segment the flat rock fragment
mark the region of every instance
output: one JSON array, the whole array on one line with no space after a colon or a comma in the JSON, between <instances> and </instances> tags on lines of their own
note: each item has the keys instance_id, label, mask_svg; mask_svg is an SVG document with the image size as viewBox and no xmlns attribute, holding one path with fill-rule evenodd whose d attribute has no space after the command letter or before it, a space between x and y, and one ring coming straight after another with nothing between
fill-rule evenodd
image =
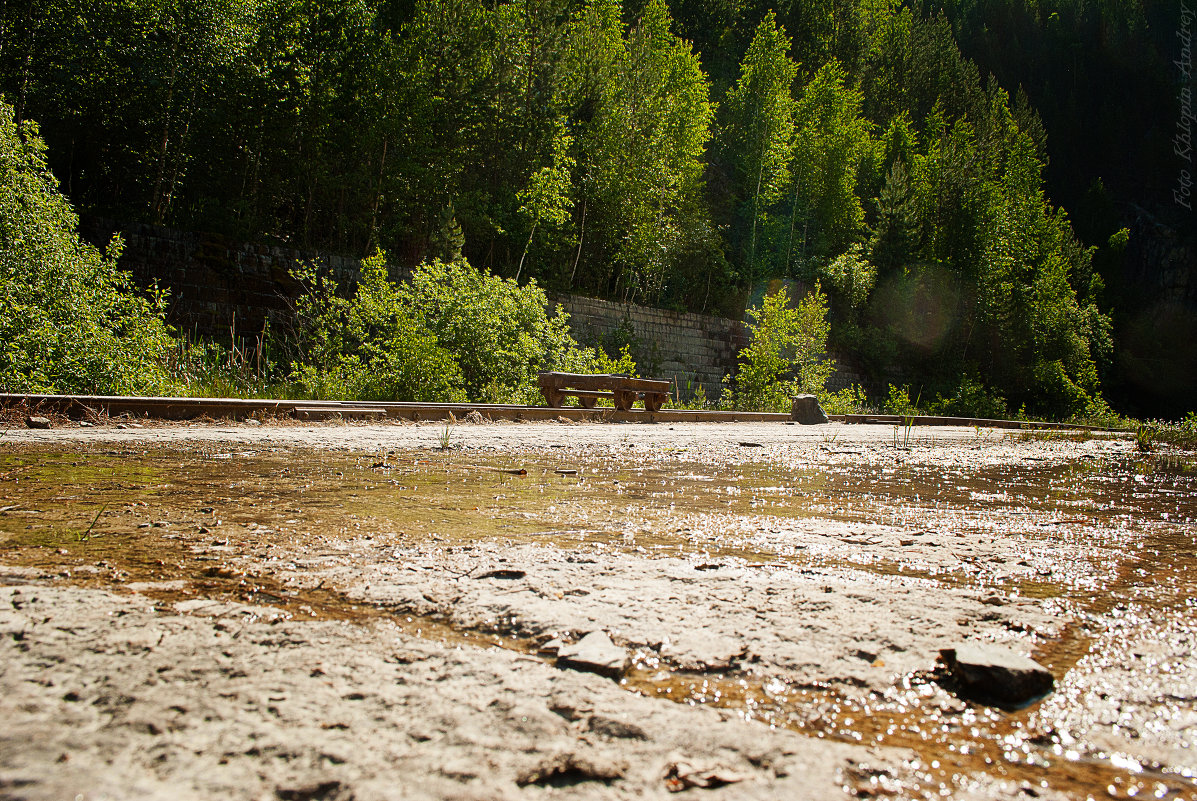
<instances>
[{"instance_id":1,"label":"flat rock fragment","mask_svg":"<svg viewBox=\"0 0 1197 801\"><path fill-rule=\"evenodd\" d=\"M972 642L966 642L955 647L941 650L939 654L962 696L981 702L1010 707L1023 706L1049 693L1054 685L1054 677L1046 668L1028 657L997 645Z\"/></svg>"},{"instance_id":2,"label":"flat rock fragment","mask_svg":"<svg viewBox=\"0 0 1197 801\"><path fill-rule=\"evenodd\" d=\"M629 659L626 649L615 645L604 631L591 631L575 644L561 647L557 653L557 666L591 672L614 678L619 677L626 671Z\"/></svg>"},{"instance_id":3,"label":"flat rock fragment","mask_svg":"<svg viewBox=\"0 0 1197 801\"><path fill-rule=\"evenodd\" d=\"M649 740L649 736L645 730L637 724L601 715L594 715L589 718L587 727L590 732L614 739Z\"/></svg>"}]
</instances>

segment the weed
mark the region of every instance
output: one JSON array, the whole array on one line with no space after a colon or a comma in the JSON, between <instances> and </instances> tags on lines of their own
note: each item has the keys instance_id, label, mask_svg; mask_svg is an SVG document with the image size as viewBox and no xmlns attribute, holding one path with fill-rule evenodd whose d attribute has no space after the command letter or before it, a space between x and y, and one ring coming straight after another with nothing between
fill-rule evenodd
<instances>
[{"instance_id":1,"label":"weed","mask_svg":"<svg viewBox=\"0 0 1197 801\"><path fill-rule=\"evenodd\" d=\"M77 541L82 542L86 541L91 538L91 533L94 529L99 519L107 508L107 504L104 504L97 513L86 530L76 536Z\"/></svg>"},{"instance_id":2,"label":"weed","mask_svg":"<svg viewBox=\"0 0 1197 801\"><path fill-rule=\"evenodd\" d=\"M680 387L675 387L675 397L672 407L676 409L693 410L703 410L714 408L714 403L708 398L704 386L700 384L695 387L691 381L687 381L687 391L690 396L689 400L683 402L680 398L681 394Z\"/></svg>"},{"instance_id":3,"label":"weed","mask_svg":"<svg viewBox=\"0 0 1197 801\"><path fill-rule=\"evenodd\" d=\"M452 429L451 424L446 423L441 432L438 439L439 444L437 449L444 451L450 449L450 442L452 434Z\"/></svg>"},{"instance_id":4,"label":"weed","mask_svg":"<svg viewBox=\"0 0 1197 801\"><path fill-rule=\"evenodd\" d=\"M1141 423L1136 430L1136 447L1141 452L1150 452L1160 445L1168 445L1183 449L1197 449L1197 412L1190 412L1183 421L1171 422L1155 420Z\"/></svg>"},{"instance_id":5,"label":"weed","mask_svg":"<svg viewBox=\"0 0 1197 801\"><path fill-rule=\"evenodd\" d=\"M902 418L903 422L901 426L895 426L893 444L895 449L901 449L905 450L909 449L912 432L915 418L911 416L906 416ZM901 437L898 436L901 430Z\"/></svg>"}]
</instances>

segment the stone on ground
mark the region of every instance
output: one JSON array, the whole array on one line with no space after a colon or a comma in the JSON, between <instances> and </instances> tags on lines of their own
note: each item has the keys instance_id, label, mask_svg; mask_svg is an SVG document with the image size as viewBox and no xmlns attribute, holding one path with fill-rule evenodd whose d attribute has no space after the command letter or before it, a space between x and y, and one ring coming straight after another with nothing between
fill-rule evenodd
<instances>
[{"instance_id":1,"label":"stone on ground","mask_svg":"<svg viewBox=\"0 0 1197 801\"><path fill-rule=\"evenodd\" d=\"M559 666L596 673L611 677L617 677L623 674L628 665L628 655L625 649L614 644L604 631L592 631L576 643L558 649L557 662Z\"/></svg>"},{"instance_id":2,"label":"stone on ground","mask_svg":"<svg viewBox=\"0 0 1197 801\"><path fill-rule=\"evenodd\" d=\"M1048 670L1030 658L997 645L971 642L966 642L955 647L941 650L940 654L961 694L972 699L1004 706L1022 706L1050 692L1054 685L1054 678Z\"/></svg>"},{"instance_id":3,"label":"stone on ground","mask_svg":"<svg viewBox=\"0 0 1197 801\"><path fill-rule=\"evenodd\" d=\"M819 402L816 396L808 394L792 396L792 420L804 425L823 424L829 423L829 419Z\"/></svg>"}]
</instances>

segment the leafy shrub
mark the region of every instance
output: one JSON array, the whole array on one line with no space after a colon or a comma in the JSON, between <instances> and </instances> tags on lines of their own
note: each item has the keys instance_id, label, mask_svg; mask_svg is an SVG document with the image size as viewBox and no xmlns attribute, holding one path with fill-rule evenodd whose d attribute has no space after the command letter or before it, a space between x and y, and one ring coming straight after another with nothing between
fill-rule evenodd
<instances>
[{"instance_id":1,"label":"leafy shrub","mask_svg":"<svg viewBox=\"0 0 1197 801\"><path fill-rule=\"evenodd\" d=\"M60 192L45 160L45 147L33 122L16 124L12 107L0 101L0 389L12 392L45 392L113 394L165 394L176 388L165 367L175 344L163 318L165 296L155 291L146 296L136 292L128 275L115 267L122 243L115 238L105 254L78 238L78 218Z\"/></svg>"},{"instance_id":2,"label":"leafy shrub","mask_svg":"<svg viewBox=\"0 0 1197 801\"><path fill-rule=\"evenodd\" d=\"M1084 409L1067 421L1071 423L1094 426L1111 429L1132 429L1136 426L1133 421L1115 411L1101 395L1098 394L1089 399ZM1194 433L1197 433L1197 412L1189 415L1192 420ZM1184 426L1183 422L1177 425Z\"/></svg>"},{"instance_id":3,"label":"leafy shrub","mask_svg":"<svg viewBox=\"0 0 1197 801\"><path fill-rule=\"evenodd\" d=\"M964 376L952 397L940 400L932 405L932 411L937 414L959 417L971 417L985 419L1004 419L1009 413L1006 400L1000 395L987 389L981 382L971 376Z\"/></svg>"},{"instance_id":4,"label":"leafy shrub","mask_svg":"<svg viewBox=\"0 0 1197 801\"><path fill-rule=\"evenodd\" d=\"M822 276L831 291L843 298L853 308L859 307L866 301L876 282L877 276L877 268L869 262L860 244L854 244L839 256L831 260L821 271Z\"/></svg>"},{"instance_id":5,"label":"leafy shrub","mask_svg":"<svg viewBox=\"0 0 1197 801\"><path fill-rule=\"evenodd\" d=\"M789 411L790 396L800 392L820 394L835 366L833 361L824 358L829 328L826 297L817 286L793 308L785 287L765 297L762 306L749 309L751 341L740 353L738 367L734 380L724 379L730 386L725 394L734 408L748 410Z\"/></svg>"},{"instance_id":6,"label":"leafy shrub","mask_svg":"<svg viewBox=\"0 0 1197 801\"><path fill-rule=\"evenodd\" d=\"M466 401L463 373L451 354L437 342L436 336L410 310L406 299L388 279L384 255L381 251L363 261L359 283L352 298L339 297L329 282L319 281L314 267L309 266L295 273L309 290L297 303L299 360L293 364L291 377L308 396L323 399L355 398L363 400Z\"/></svg>"},{"instance_id":7,"label":"leafy shrub","mask_svg":"<svg viewBox=\"0 0 1197 801\"><path fill-rule=\"evenodd\" d=\"M309 267L296 275L310 291L299 302L298 356L293 365L292 378L306 394L322 398L356 398L368 400L473 401L508 403L540 403L536 379L539 370L636 373L626 347L618 360L593 349L579 347L568 332L568 317L559 307L551 318L546 312L547 298L534 282L524 286L477 270L465 261L425 263L416 270L410 282L396 285L388 280L384 254L380 252L364 261L358 286L351 297L341 297Z\"/></svg>"},{"instance_id":8,"label":"leafy shrub","mask_svg":"<svg viewBox=\"0 0 1197 801\"><path fill-rule=\"evenodd\" d=\"M577 345L568 333L567 316L560 310L551 318L546 314L547 298L534 281L523 286L476 269L463 259L448 263L433 261L420 266L410 281L396 290L403 306L433 334L439 346L450 352L461 369L463 391L472 400L512 403L525 402L535 395L536 374L566 360Z\"/></svg>"},{"instance_id":9,"label":"leafy shrub","mask_svg":"<svg viewBox=\"0 0 1197 801\"><path fill-rule=\"evenodd\" d=\"M883 409L887 414L904 415L919 415L923 413L919 405L919 396L911 400L908 386L899 387L891 384L888 390L888 395L883 404Z\"/></svg>"},{"instance_id":10,"label":"leafy shrub","mask_svg":"<svg viewBox=\"0 0 1197 801\"><path fill-rule=\"evenodd\" d=\"M872 411L871 407L862 388L856 385L852 385L834 393L824 392L819 395L820 404L828 415L850 414L866 414Z\"/></svg>"}]
</instances>

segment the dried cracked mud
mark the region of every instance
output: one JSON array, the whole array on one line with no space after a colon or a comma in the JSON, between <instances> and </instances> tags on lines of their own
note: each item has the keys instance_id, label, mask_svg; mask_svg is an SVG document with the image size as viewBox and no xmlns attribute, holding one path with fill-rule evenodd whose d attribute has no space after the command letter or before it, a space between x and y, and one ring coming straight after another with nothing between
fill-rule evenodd
<instances>
[{"instance_id":1,"label":"dried cracked mud","mask_svg":"<svg viewBox=\"0 0 1197 801\"><path fill-rule=\"evenodd\" d=\"M1138 454L1128 439L1022 435L975 429L709 424L252 425L233 423L4 432L0 448L0 799L624 799L689 795L702 798L1197 798L1197 577L1197 458L1183 453ZM994 644L1037 660L1055 677L1054 691L1019 708L999 708L966 696L938 659L941 650L968 642ZM557 664L556 651L598 630L627 654L626 670L613 677Z\"/></svg>"}]
</instances>

